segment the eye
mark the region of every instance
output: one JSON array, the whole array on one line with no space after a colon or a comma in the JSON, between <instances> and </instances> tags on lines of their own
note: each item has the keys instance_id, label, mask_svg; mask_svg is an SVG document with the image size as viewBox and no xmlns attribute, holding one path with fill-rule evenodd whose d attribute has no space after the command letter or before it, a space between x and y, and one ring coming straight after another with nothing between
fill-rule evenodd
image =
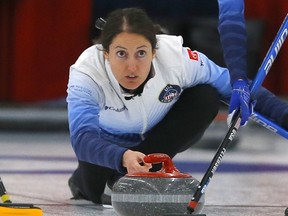
<instances>
[{"instance_id":1,"label":"eye","mask_svg":"<svg viewBox=\"0 0 288 216\"><path fill-rule=\"evenodd\" d=\"M139 58L140 57L145 57L146 55L146 51L142 50L139 50L137 54Z\"/></svg>"},{"instance_id":2,"label":"eye","mask_svg":"<svg viewBox=\"0 0 288 216\"><path fill-rule=\"evenodd\" d=\"M124 51L118 51L116 54L118 57L123 58L126 56L126 52Z\"/></svg>"}]
</instances>

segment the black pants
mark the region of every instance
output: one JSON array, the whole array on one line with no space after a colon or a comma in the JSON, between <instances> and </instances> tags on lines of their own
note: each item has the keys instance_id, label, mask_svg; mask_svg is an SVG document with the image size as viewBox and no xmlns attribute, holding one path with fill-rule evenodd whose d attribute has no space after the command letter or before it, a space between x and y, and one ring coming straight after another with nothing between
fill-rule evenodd
<instances>
[{"instance_id":1,"label":"black pants","mask_svg":"<svg viewBox=\"0 0 288 216\"><path fill-rule=\"evenodd\" d=\"M139 151L145 154L158 153L163 153L167 154L172 158L178 153L187 149L201 138L207 128L218 113L220 102L216 89L208 85L199 85L195 87L187 89L182 93L179 99L161 122L158 123L148 134L147 138L137 146L133 147L131 150ZM114 176L121 175L115 171L115 170L81 161L79 161L79 165L73 174L73 182L80 190L84 197L96 203L101 203L101 196L104 191L107 180ZM160 167L154 166L154 170L156 170Z\"/></svg>"}]
</instances>

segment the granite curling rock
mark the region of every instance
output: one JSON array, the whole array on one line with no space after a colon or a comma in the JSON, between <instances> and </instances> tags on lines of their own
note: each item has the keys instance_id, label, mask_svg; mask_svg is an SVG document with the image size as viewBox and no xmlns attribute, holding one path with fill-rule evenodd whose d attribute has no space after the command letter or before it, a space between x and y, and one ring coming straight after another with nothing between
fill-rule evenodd
<instances>
[{"instance_id":1,"label":"granite curling rock","mask_svg":"<svg viewBox=\"0 0 288 216\"><path fill-rule=\"evenodd\" d=\"M165 154L158 153L145 156L144 161L148 163L162 163L162 169L156 172L142 173L138 173L130 175L126 175L121 178L114 184L111 196L112 205L116 212L120 216L160 216L169 213L185 213L189 202L196 191L199 181L188 174L184 173L180 173L173 163L170 157ZM194 212L196 214L202 211L204 205L205 195L203 194Z\"/></svg>"}]
</instances>

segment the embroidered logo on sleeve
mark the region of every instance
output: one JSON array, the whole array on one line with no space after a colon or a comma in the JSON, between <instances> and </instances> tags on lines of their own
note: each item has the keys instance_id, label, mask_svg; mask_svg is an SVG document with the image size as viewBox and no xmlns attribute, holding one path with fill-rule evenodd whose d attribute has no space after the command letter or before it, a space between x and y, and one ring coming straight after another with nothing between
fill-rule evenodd
<instances>
[{"instance_id":1,"label":"embroidered logo on sleeve","mask_svg":"<svg viewBox=\"0 0 288 216\"><path fill-rule=\"evenodd\" d=\"M178 97L181 91L181 90L180 86L176 85L172 85L168 84L161 92L159 96L159 101L161 101L163 103L167 103L171 102L174 98Z\"/></svg>"},{"instance_id":2,"label":"embroidered logo on sleeve","mask_svg":"<svg viewBox=\"0 0 288 216\"><path fill-rule=\"evenodd\" d=\"M190 59L193 60L199 61L198 60L198 53L195 51L193 51L189 49L187 49L188 54Z\"/></svg>"}]
</instances>

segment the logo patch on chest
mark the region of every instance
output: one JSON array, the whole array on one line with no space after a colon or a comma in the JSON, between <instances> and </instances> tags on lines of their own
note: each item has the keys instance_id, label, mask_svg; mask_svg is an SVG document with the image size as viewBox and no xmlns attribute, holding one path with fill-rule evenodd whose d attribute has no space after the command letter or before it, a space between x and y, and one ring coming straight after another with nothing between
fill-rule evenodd
<instances>
[{"instance_id":1,"label":"logo patch on chest","mask_svg":"<svg viewBox=\"0 0 288 216\"><path fill-rule=\"evenodd\" d=\"M181 91L181 90L180 86L176 85L172 85L168 84L161 92L159 96L159 101L161 101L163 103L167 103L171 102L174 98L178 97Z\"/></svg>"}]
</instances>

